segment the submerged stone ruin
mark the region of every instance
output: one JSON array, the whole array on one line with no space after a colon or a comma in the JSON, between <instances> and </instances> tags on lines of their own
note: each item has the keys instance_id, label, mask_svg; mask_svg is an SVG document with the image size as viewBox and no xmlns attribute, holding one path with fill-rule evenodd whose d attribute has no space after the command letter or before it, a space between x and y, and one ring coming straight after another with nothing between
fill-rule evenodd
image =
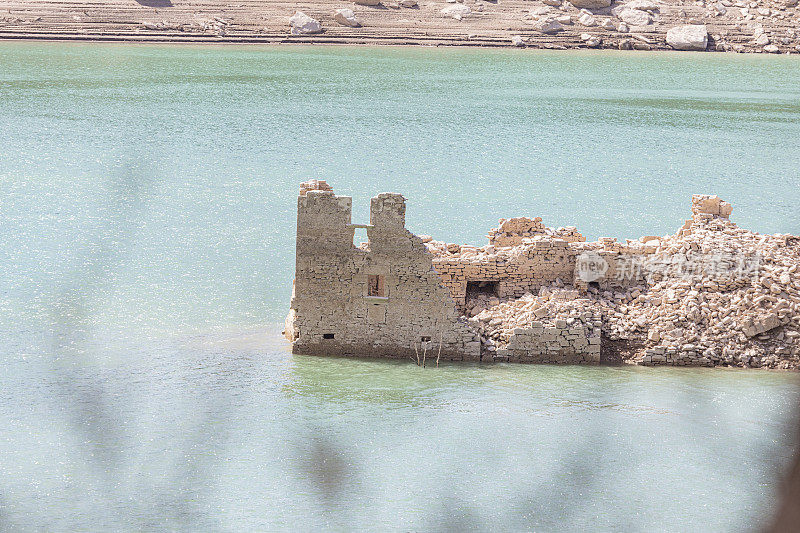
<instances>
[{"instance_id":1,"label":"submerged stone ruin","mask_svg":"<svg viewBox=\"0 0 800 533\"><path fill-rule=\"evenodd\" d=\"M489 244L481 247L441 242L424 235L416 236L405 228L406 200L398 193L382 193L371 200L369 225L351 223L351 197L337 196L326 182L314 180L301 184L298 206L296 272L284 334L297 354L403 358L493 362L668 365L685 366L737 366L794 369L800 367L800 237L786 234L763 235L742 229L730 220L731 205L715 196L695 195L692 199L692 216L673 236L648 236L622 243L611 237L588 243L575 227L547 228L539 217L502 219L488 234ZM354 245L355 229L366 229L367 242Z\"/></svg>"}]
</instances>

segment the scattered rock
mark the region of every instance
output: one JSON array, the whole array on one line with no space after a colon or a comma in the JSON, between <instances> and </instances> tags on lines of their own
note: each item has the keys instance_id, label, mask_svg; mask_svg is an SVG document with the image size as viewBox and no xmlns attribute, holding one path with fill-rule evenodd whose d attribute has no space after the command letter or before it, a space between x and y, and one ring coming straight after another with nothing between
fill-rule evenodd
<instances>
[{"instance_id":1,"label":"scattered rock","mask_svg":"<svg viewBox=\"0 0 800 533\"><path fill-rule=\"evenodd\" d=\"M334 16L334 20L338 23L345 26L352 27L360 27L361 25L357 19L354 13L351 9L338 9Z\"/></svg>"},{"instance_id":2,"label":"scattered rock","mask_svg":"<svg viewBox=\"0 0 800 533\"><path fill-rule=\"evenodd\" d=\"M537 17L549 14L551 11L550 7L540 6L539 7L535 7L530 10L529 13L530 16Z\"/></svg>"},{"instance_id":3,"label":"scattered rock","mask_svg":"<svg viewBox=\"0 0 800 533\"><path fill-rule=\"evenodd\" d=\"M564 30L563 26L554 18L543 18L536 22L533 26L534 30L544 34L554 34Z\"/></svg>"},{"instance_id":4,"label":"scattered rock","mask_svg":"<svg viewBox=\"0 0 800 533\"><path fill-rule=\"evenodd\" d=\"M587 13L583 13L578 20L579 24L589 27L596 25L596 19L591 14Z\"/></svg>"},{"instance_id":5,"label":"scattered rock","mask_svg":"<svg viewBox=\"0 0 800 533\"><path fill-rule=\"evenodd\" d=\"M399 0L398 5L401 7L407 8L411 8L418 7L418 3L417 0Z\"/></svg>"},{"instance_id":6,"label":"scattered rock","mask_svg":"<svg viewBox=\"0 0 800 533\"><path fill-rule=\"evenodd\" d=\"M300 11L297 11L290 19L290 34L294 35L315 34L321 33L323 31L320 22Z\"/></svg>"},{"instance_id":7,"label":"scattered rock","mask_svg":"<svg viewBox=\"0 0 800 533\"><path fill-rule=\"evenodd\" d=\"M659 11L659 5L655 2L651 0L632 0L624 5L624 8L631 9L646 11Z\"/></svg>"},{"instance_id":8,"label":"scattered rock","mask_svg":"<svg viewBox=\"0 0 800 533\"><path fill-rule=\"evenodd\" d=\"M651 24L653 20L652 15L646 11L635 9L630 9L626 8L619 11L617 17L624 22L632 26L645 26Z\"/></svg>"},{"instance_id":9,"label":"scattered rock","mask_svg":"<svg viewBox=\"0 0 800 533\"><path fill-rule=\"evenodd\" d=\"M681 25L668 29L666 36L666 40L668 45L677 50L698 51L705 51L708 43L708 33L705 25Z\"/></svg>"},{"instance_id":10,"label":"scattered rock","mask_svg":"<svg viewBox=\"0 0 800 533\"><path fill-rule=\"evenodd\" d=\"M471 13L471 9L467 6L463 4L458 3L454 3L453 5L443 8L441 11L442 14L460 21Z\"/></svg>"},{"instance_id":11,"label":"scattered rock","mask_svg":"<svg viewBox=\"0 0 800 533\"><path fill-rule=\"evenodd\" d=\"M519 35L514 35L516 36L512 36L511 41L513 46L518 47L525 47L526 43L524 39Z\"/></svg>"},{"instance_id":12,"label":"scattered rock","mask_svg":"<svg viewBox=\"0 0 800 533\"><path fill-rule=\"evenodd\" d=\"M766 46L763 49L764 52L771 53L780 53L780 52L779 48L775 45L771 44Z\"/></svg>"},{"instance_id":13,"label":"scattered rock","mask_svg":"<svg viewBox=\"0 0 800 533\"><path fill-rule=\"evenodd\" d=\"M597 37L587 33L582 33L580 37L582 41L584 41L587 47L594 48L599 47L602 43L601 39Z\"/></svg>"},{"instance_id":14,"label":"scattered rock","mask_svg":"<svg viewBox=\"0 0 800 533\"><path fill-rule=\"evenodd\" d=\"M353 0L354 3L358 5L369 6L377 6L381 4L380 0Z\"/></svg>"}]
</instances>

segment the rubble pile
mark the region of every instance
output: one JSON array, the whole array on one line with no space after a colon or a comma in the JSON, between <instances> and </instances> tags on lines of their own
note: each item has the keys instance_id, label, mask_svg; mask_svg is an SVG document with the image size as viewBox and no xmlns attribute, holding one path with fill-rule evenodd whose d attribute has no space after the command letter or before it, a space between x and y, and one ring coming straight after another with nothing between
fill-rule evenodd
<instances>
[{"instance_id":1,"label":"rubble pile","mask_svg":"<svg viewBox=\"0 0 800 533\"><path fill-rule=\"evenodd\" d=\"M517 344L515 337L542 335L549 328L580 326L584 337L602 336L604 349L613 351L618 344L627 350L622 356L626 362L648 365L761 367L791 369L800 367L800 237L785 234L763 235L739 227L728 218L733 207L715 196L699 195L693 196L692 217L676 234L661 237L649 236L622 244L613 239L568 244L575 255L591 251L612 263L616 274L628 273L629 279L602 279L584 284L577 273L573 279L559 278L519 297L500 297L484 289L492 287L488 281L476 286L477 294L467 292L462 312L479 333L483 351L495 360L506 360ZM470 257L488 254L509 259L525 254L537 242L529 237L514 246L457 247L431 240L426 243L432 252L471 261ZM541 219L518 218L501 221L500 227L489 233L494 242L515 242L509 237L542 231ZM555 237L538 235L535 240Z\"/></svg>"}]
</instances>

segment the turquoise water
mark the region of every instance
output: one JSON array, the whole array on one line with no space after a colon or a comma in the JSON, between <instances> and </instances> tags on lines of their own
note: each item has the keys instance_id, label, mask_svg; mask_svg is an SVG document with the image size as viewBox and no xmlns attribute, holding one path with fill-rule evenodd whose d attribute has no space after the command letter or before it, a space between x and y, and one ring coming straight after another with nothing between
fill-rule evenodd
<instances>
[{"instance_id":1,"label":"turquoise water","mask_svg":"<svg viewBox=\"0 0 800 533\"><path fill-rule=\"evenodd\" d=\"M800 233L800 62L797 57L376 48L162 46L12 43L0 45L0 361L0 529L340 529L731 530L752 529L770 512L776 474L789 458L790 419L799 398L794 374L672 369L449 366L425 371L405 363L293 357L278 334L291 289L296 185L311 176L328 180L338 192L354 196L354 222L367 221L369 196L387 190L408 196L408 228L447 241L480 243L500 216L542 216L549 226L575 225L589 237L672 233L687 218L691 193L716 193L734 204L734 220L756 231Z\"/></svg>"}]
</instances>

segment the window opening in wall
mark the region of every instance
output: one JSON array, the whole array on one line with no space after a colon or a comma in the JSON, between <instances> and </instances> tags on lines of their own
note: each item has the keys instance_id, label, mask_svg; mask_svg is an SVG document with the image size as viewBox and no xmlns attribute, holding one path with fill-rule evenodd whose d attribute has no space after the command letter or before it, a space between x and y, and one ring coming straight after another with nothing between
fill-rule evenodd
<instances>
[{"instance_id":1,"label":"window opening in wall","mask_svg":"<svg viewBox=\"0 0 800 533\"><path fill-rule=\"evenodd\" d=\"M323 335L323 339L334 339L335 335L336 334L330 333L324 333Z\"/></svg>"},{"instance_id":2,"label":"window opening in wall","mask_svg":"<svg viewBox=\"0 0 800 533\"><path fill-rule=\"evenodd\" d=\"M424 342L429 342L431 341L431 337L429 336L422 336L421 338L421 342L426 343Z\"/></svg>"},{"instance_id":3,"label":"window opening in wall","mask_svg":"<svg viewBox=\"0 0 800 533\"><path fill-rule=\"evenodd\" d=\"M467 284L466 290L468 298L478 296L496 296L497 292L497 281L468 281Z\"/></svg>"},{"instance_id":4,"label":"window opening in wall","mask_svg":"<svg viewBox=\"0 0 800 533\"><path fill-rule=\"evenodd\" d=\"M385 297L385 283L383 275L368 275L368 291L367 295L374 297Z\"/></svg>"},{"instance_id":5,"label":"window opening in wall","mask_svg":"<svg viewBox=\"0 0 800 533\"><path fill-rule=\"evenodd\" d=\"M354 228L354 232L353 243L355 247L366 247L368 244L367 228Z\"/></svg>"}]
</instances>

